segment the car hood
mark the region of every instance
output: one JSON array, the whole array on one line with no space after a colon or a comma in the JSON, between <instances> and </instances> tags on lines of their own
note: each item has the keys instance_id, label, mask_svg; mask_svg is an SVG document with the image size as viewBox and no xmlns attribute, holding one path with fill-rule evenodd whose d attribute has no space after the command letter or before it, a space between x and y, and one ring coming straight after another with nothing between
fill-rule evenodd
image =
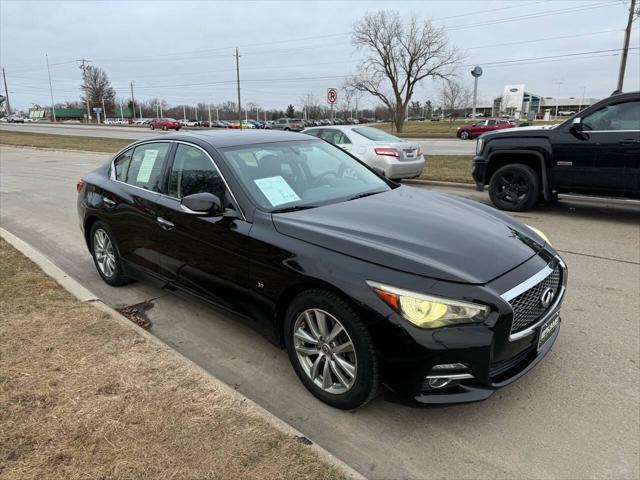
<instances>
[{"instance_id":1,"label":"car hood","mask_svg":"<svg viewBox=\"0 0 640 480\"><path fill-rule=\"evenodd\" d=\"M518 266L536 254L544 246L532 238L526 227L491 207L457 197L431 192L425 189L403 186L390 191L354 200L300 211L272 215L275 228L282 234L376 264L398 270L441 280L475 284L484 284Z\"/></svg>"}]
</instances>

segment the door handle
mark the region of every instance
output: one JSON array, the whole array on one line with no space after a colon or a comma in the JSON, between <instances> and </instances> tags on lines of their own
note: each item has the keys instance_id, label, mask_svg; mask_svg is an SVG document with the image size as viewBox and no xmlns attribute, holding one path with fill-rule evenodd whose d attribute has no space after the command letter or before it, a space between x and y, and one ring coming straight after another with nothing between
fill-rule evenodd
<instances>
[{"instance_id":1,"label":"door handle","mask_svg":"<svg viewBox=\"0 0 640 480\"><path fill-rule=\"evenodd\" d=\"M160 227L164 229L165 230L170 230L175 227L174 223L161 217L157 217L156 220Z\"/></svg>"},{"instance_id":2,"label":"door handle","mask_svg":"<svg viewBox=\"0 0 640 480\"><path fill-rule=\"evenodd\" d=\"M109 207L114 207L116 204L116 202L106 197L103 197L103 203Z\"/></svg>"}]
</instances>

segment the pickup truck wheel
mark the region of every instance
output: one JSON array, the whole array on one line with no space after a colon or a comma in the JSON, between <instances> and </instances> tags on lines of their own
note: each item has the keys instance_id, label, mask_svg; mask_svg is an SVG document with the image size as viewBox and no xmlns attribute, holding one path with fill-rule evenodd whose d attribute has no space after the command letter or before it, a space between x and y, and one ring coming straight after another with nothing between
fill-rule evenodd
<instances>
[{"instance_id":1,"label":"pickup truck wheel","mask_svg":"<svg viewBox=\"0 0 640 480\"><path fill-rule=\"evenodd\" d=\"M510 164L502 167L495 172L491 178L489 186L489 195L494 205L501 210L514 211L523 211L532 208L538 201L540 194L540 187L538 177L536 173L531 167L521 164Z\"/></svg>"},{"instance_id":2,"label":"pickup truck wheel","mask_svg":"<svg viewBox=\"0 0 640 480\"><path fill-rule=\"evenodd\" d=\"M469 132L467 131L462 131L460 134L460 139L465 140L469 139L470 137Z\"/></svg>"}]
</instances>

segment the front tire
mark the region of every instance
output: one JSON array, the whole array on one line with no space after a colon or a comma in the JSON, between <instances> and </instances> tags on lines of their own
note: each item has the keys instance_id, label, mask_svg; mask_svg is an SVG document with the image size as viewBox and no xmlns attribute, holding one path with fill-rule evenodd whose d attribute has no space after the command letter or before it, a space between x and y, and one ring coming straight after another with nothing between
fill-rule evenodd
<instances>
[{"instance_id":1,"label":"front tire","mask_svg":"<svg viewBox=\"0 0 640 480\"><path fill-rule=\"evenodd\" d=\"M301 294L293 300L286 314L285 323L285 341L290 361L298 377L309 391L320 400L339 409L354 409L367 403L377 394L379 386L379 371L377 355L370 335L365 325L351 306L340 295L324 290L310 290Z\"/></svg>"},{"instance_id":2,"label":"front tire","mask_svg":"<svg viewBox=\"0 0 640 480\"><path fill-rule=\"evenodd\" d=\"M150 125L150 129L152 130L156 130L155 129L154 125Z\"/></svg>"},{"instance_id":3,"label":"front tire","mask_svg":"<svg viewBox=\"0 0 640 480\"><path fill-rule=\"evenodd\" d=\"M538 201L540 194L540 184L538 176L532 168L523 164L510 164L502 167L495 172L491 178L489 186L489 195L494 205L501 210L512 211L523 211L532 208Z\"/></svg>"},{"instance_id":4,"label":"front tire","mask_svg":"<svg viewBox=\"0 0 640 480\"><path fill-rule=\"evenodd\" d=\"M105 282L112 286L120 286L130 282L130 280L124 273L120 256L112 235L106 224L100 221L96 221L93 225L90 232L90 243L91 251L97 271Z\"/></svg>"},{"instance_id":5,"label":"front tire","mask_svg":"<svg viewBox=\"0 0 640 480\"><path fill-rule=\"evenodd\" d=\"M460 139L464 140L468 140L470 137L470 135L468 131L462 131L460 134Z\"/></svg>"}]
</instances>

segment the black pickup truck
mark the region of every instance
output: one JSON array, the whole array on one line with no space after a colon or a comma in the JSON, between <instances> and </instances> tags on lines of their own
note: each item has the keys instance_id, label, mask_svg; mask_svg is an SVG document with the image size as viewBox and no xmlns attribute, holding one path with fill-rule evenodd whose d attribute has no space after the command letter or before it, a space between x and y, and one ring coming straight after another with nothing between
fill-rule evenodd
<instances>
[{"instance_id":1,"label":"black pickup truck","mask_svg":"<svg viewBox=\"0 0 640 480\"><path fill-rule=\"evenodd\" d=\"M603 196L620 196L640 199L640 91L613 95L576 114L559 125L547 127L523 127L487 133L478 138L471 171L478 191L483 191L487 184L491 201L499 210L522 211L531 208L540 201L551 202L557 200L558 193L572 193Z\"/></svg>"}]
</instances>

